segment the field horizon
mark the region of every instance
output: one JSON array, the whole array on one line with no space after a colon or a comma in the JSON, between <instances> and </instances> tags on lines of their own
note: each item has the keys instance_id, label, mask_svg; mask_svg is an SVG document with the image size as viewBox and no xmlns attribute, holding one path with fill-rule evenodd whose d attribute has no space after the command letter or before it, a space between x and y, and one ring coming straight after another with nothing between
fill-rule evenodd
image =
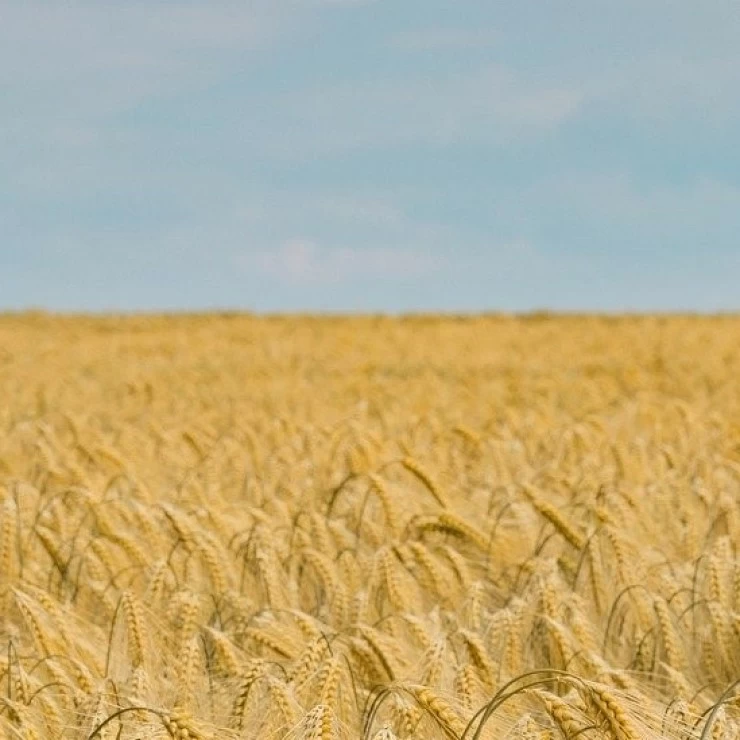
<instances>
[{"instance_id":1,"label":"field horizon","mask_svg":"<svg viewBox=\"0 0 740 740\"><path fill-rule=\"evenodd\" d=\"M500 319L558 319L581 318L625 319L644 318L694 318L698 319L725 318L740 318L740 309L710 310L705 311L674 309L658 311L630 309L618 310L596 310L535 308L524 310L451 310L437 311L429 310L383 311L362 310L352 311L339 309L323 311L264 311L253 309L216 307L191 309L179 308L155 310L145 309L121 309L82 310L26 307L19 309L0 309L0 319L48 318L71 319L96 319L195 318L218 318L231 319L240 318L263 319L285 318L298 319L361 319L365 318L412 319L472 319L477 318Z\"/></svg>"}]
</instances>

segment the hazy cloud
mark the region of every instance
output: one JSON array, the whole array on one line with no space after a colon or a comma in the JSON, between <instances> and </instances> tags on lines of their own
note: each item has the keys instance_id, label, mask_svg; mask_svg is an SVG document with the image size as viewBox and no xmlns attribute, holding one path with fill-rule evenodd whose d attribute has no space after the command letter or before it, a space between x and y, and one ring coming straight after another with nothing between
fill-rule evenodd
<instances>
[{"instance_id":1,"label":"hazy cloud","mask_svg":"<svg viewBox=\"0 0 740 740\"><path fill-rule=\"evenodd\" d=\"M364 278L391 280L415 278L437 271L442 265L441 257L414 248L366 247L323 247L310 240L294 238L273 249L262 249L242 254L236 261L245 269L255 268L270 277L280 280L306 284L327 283Z\"/></svg>"},{"instance_id":2,"label":"hazy cloud","mask_svg":"<svg viewBox=\"0 0 740 740\"><path fill-rule=\"evenodd\" d=\"M493 47L501 37L500 31L491 29L457 28L434 27L434 28L417 29L392 34L390 41L392 47L402 50L413 52L442 51L457 51Z\"/></svg>"},{"instance_id":3,"label":"hazy cloud","mask_svg":"<svg viewBox=\"0 0 740 740\"><path fill-rule=\"evenodd\" d=\"M667 124L680 120L688 122L699 120L705 125L710 122L721 123L737 119L740 113L740 53L736 51L693 57L680 54L652 53L640 59L629 60L617 65L608 73L589 81L587 93L591 101L608 105L624 116Z\"/></svg>"},{"instance_id":4,"label":"hazy cloud","mask_svg":"<svg viewBox=\"0 0 740 740\"><path fill-rule=\"evenodd\" d=\"M486 65L470 71L451 73L434 78L413 78L360 82L314 87L284 95L274 100L277 123L264 137L265 147L273 154L294 157L366 149L396 147L404 144L445 146L457 142L495 142L495 133L502 137L501 143L510 138L526 138L555 127L576 115L582 103L582 94L578 89L528 79L501 65Z\"/></svg>"},{"instance_id":5,"label":"hazy cloud","mask_svg":"<svg viewBox=\"0 0 740 740\"><path fill-rule=\"evenodd\" d=\"M98 119L123 111L154 95L172 95L183 89L197 89L216 75L230 53L236 50L254 49L275 40L288 21L263 3L238 4L218 1L202 5L179 1L165 3L132 3L73 2L56 4L20 3L11 1L3 5L0 29L0 80L16 103L9 110L11 119L46 114L53 110L64 122L77 115Z\"/></svg>"}]
</instances>

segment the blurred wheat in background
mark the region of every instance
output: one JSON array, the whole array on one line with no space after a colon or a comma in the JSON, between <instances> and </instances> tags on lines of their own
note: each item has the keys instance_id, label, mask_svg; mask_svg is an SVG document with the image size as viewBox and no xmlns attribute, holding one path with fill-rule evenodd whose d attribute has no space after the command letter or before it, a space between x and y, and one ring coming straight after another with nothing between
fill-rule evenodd
<instances>
[{"instance_id":1,"label":"blurred wheat in background","mask_svg":"<svg viewBox=\"0 0 740 740\"><path fill-rule=\"evenodd\" d=\"M740 738L740 566L740 320L732 318L477 317L341 318L220 316L65 318L28 314L0 319L0 733L6 738L169 738L452 739Z\"/></svg>"}]
</instances>

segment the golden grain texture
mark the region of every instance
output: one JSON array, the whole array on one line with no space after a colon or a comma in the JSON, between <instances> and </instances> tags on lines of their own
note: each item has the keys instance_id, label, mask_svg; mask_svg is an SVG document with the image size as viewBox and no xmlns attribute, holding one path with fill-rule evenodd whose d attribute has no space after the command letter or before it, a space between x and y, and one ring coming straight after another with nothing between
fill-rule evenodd
<instances>
[{"instance_id":1,"label":"golden grain texture","mask_svg":"<svg viewBox=\"0 0 740 740\"><path fill-rule=\"evenodd\" d=\"M430 739L443 738L721 739L740 738L740 480L740 319L729 317L370 317L342 318L241 316L55 317L40 313L0 317L0 738L202 738Z\"/></svg>"}]
</instances>

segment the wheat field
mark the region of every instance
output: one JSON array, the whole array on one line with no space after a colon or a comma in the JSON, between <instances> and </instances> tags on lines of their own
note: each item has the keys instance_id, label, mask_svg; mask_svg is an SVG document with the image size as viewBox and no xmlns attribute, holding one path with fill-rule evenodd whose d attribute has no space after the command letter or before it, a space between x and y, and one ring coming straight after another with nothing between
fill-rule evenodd
<instances>
[{"instance_id":1,"label":"wheat field","mask_svg":"<svg viewBox=\"0 0 740 740\"><path fill-rule=\"evenodd\" d=\"M183 316L59 317L30 312L0 318L0 738L92 740L258 738L404 740L740 738L740 319L729 317L326 317Z\"/></svg>"}]
</instances>

